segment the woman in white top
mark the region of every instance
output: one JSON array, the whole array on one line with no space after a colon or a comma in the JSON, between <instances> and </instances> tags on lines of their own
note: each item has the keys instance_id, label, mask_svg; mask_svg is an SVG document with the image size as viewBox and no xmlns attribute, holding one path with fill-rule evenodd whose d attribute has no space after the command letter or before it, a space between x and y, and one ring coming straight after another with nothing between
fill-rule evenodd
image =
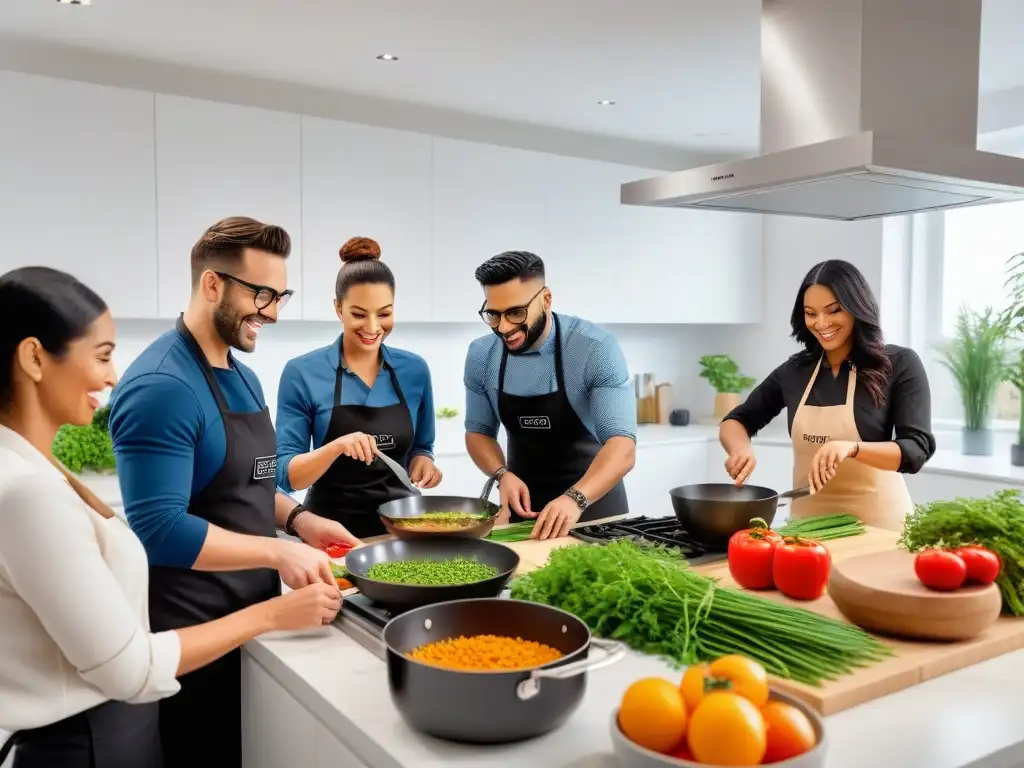
<instances>
[{"instance_id":1,"label":"woman in white top","mask_svg":"<svg viewBox=\"0 0 1024 768\"><path fill-rule=\"evenodd\" d=\"M0 729L14 733L14 768L159 768L161 762L156 701L178 692L177 677L204 666L267 630L311 628L332 621L341 606L337 588L317 583L208 623L176 631L150 633L148 617L148 567L144 549L130 528L53 459L49 448L61 424L88 424L99 404L95 395L114 385L114 323L102 299L71 276L54 270L34 267L16 270L0 277L0 301L5 319L0 325Z\"/></svg>"}]
</instances>

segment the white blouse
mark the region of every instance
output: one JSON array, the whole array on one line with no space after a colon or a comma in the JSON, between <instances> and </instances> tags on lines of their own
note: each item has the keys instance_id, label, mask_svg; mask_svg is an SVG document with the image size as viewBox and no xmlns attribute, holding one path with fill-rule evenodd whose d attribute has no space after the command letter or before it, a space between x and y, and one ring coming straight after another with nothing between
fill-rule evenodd
<instances>
[{"instance_id":1,"label":"white blouse","mask_svg":"<svg viewBox=\"0 0 1024 768\"><path fill-rule=\"evenodd\" d=\"M148 613L148 565L144 548L126 523L117 518L105 518L88 506L49 460L16 432L0 425L0 729L14 731L53 723L112 699L140 704L174 695L181 688L175 676L181 656L177 632L150 633Z\"/></svg>"}]
</instances>

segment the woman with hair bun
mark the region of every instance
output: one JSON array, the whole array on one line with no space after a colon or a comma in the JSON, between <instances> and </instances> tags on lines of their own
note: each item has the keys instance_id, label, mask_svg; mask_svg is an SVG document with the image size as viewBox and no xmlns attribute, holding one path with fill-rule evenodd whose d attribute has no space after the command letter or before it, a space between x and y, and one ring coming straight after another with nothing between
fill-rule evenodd
<instances>
[{"instance_id":1,"label":"woman with hair bun","mask_svg":"<svg viewBox=\"0 0 1024 768\"><path fill-rule=\"evenodd\" d=\"M902 474L918 472L934 453L937 445L931 431L930 388L922 362L912 349L884 343L877 302L861 271L847 261L827 260L812 267L799 288L791 315L792 335L804 348L776 369L750 393L746 401L729 413L720 425L720 441L728 455L724 466L737 485L745 483L756 464L749 439L786 409L793 447L794 487L809 486L814 494L792 502L794 519L842 512L854 515L871 525L900 531L913 505Z\"/></svg>"},{"instance_id":2,"label":"woman with hair bun","mask_svg":"<svg viewBox=\"0 0 1024 768\"><path fill-rule=\"evenodd\" d=\"M339 521L352 535L361 538L386 533L376 510L379 505L410 494L384 463L374 460L377 450L405 466L414 484L425 489L436 487L443 477L433 461L435 426L430 371L419 355L382 344L394 327L395 278L381 258L381 247L371 238L354 237L340 248L341 265L336 282L335 309L343 330L335 342L289 361L281 375L277 410L278 485L288 492L309 488L304 505L315 514Z\"/></svg>"}]
</instances>

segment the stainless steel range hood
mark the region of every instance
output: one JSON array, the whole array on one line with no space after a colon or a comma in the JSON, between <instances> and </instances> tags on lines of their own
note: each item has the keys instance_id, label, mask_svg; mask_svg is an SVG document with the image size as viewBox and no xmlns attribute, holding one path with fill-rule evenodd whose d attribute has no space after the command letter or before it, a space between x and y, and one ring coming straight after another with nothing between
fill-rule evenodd
<instances>
[{"instance_id":1,"label":"stainless steel range hood","mask_svg":"<svg viewBox=\"0 0 1024 768\"><path fill-rule=\"evenodd\" d=\"M1024 198L1024 159L977 150L978 79L982 0L763 0L761 30L761 155L673 173L621 185L621 203L629 205L739 211L853 221Z\"/></svg>"}]
</instances>

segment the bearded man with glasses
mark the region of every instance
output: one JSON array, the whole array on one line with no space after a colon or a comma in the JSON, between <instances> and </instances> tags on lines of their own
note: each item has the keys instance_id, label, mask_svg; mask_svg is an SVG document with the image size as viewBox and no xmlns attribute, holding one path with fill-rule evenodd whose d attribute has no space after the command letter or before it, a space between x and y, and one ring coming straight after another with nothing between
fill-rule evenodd
<instances>
[{"instance_id":1,"label":"bearded man with glasses","mask_svg":"<svg viewBox=\"0 0 1024 768\"><path fill-rule=\"evenodd\" d=\"M533 538L543 539L564 536L574 524L629 514L623 479L635 462L636 406L626 361L614 336L589 321L552 311L552 291L546 286L543 260L531 252L511 251L492 257L474 273L486 296L479 315L493 332L472 342L467 355L464 378L467 401L465 424L467 448L477 467L498 482L503 515L512 520L535 519ZM507 434L508 461L496 436L501 425Z\"/></svg>"},{"instance_id":2,"label":"bearded man with glasses","mask_svg":"<svg viewBox=\"0 0 1024 768\"><path fill-rule=\"evenodd\" d=\"M314 516L276 488L276 435L260 383L252 370L237 360L232 351L253 352L262 327L275 322L293 292L287 288L286 261L292 244L286 230L245 217L230 217L208 227L191 251L192 296L173 328L159 337L131 364L112 395L109 421L126 517L146 549L150 567L150 622L152 631L175 630L224 617L280 594L282 580L294 590L316 582L335 584L324 545L338 541L358 543L339 523ZM165 768L189 768L215 754L219 765L241 767L241 656L238 650L180 678L181 692L160 702L160 734ZM295 533L308 544L276 537L279 529Z\"/></svg>"}]
</instances>

